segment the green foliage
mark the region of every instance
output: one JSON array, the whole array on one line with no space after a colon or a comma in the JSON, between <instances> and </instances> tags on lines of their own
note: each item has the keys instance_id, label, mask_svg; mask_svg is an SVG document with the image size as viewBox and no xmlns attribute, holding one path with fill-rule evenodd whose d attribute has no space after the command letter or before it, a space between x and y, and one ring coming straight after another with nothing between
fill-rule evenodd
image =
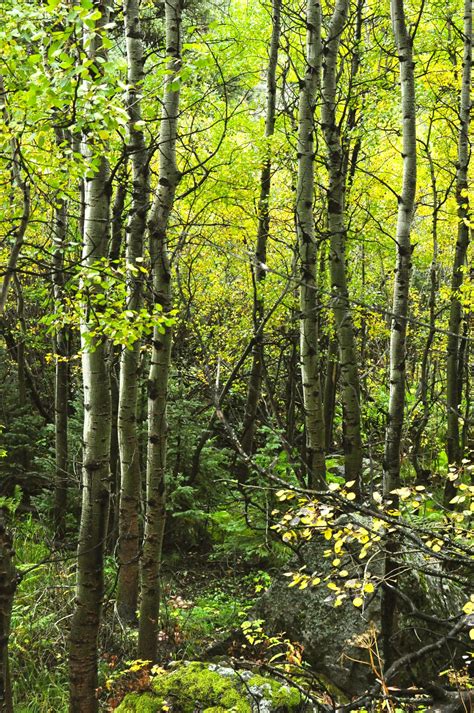
<instances>
[{"instance_id":1,"label":"green foliage","mask_svg":"<svg viewBox=\"0 0 474 713\"><path fill-rule=\"evenodd\" d=\"M21 502L22 498L22 491L19 485L15 485L14 490L12 497L0 496L0 510L4 510L11 515L15 514Z\"/></svg>"},{"instance_id":2,"label":"green foliage","mask_svg":"<svg viewBox=\"0 0 474 713\"><path fill-rule=\"evenodd\" d=\"M64 625L72 611L75 580L74 571L64 566L60 557L53 555L48 545L49 535L48 530L39 524L30 516L16 523L13 530L16 555L16 564L21 576L13 608L10 644L11 665L14 672L15 711L22 713L42 713L47 710L66 711L68 694L67 671L67 632Z\"/></svg>"},{"instance_id":3,"label":"green foliage","mask_svg":"<svg viewBox=\"0 0 474 713\"><path fill-rule=\"evenodd\" d=\"M87 315L87 330L83 329L81 333L87 349L93 349L97 339L108 339L114 345L132 348L135 343L151 335L155 326L162 335L175 323L176 310L172 310L164 314L161 303L155 303L151 308L127 309L127 275L133 274L133 279L144 280L149 271L142 265L142 259L137 258L134 265L123 261L116 261L112 264L109 259L103 258L94 265L80 269L68 285L67 293L64 301L55 305L55 310L41 319L42 324L46 325L50 334L66 324L79 329L85 311Z\"/></svg>"},{"instance_id":4,"label":"green foliage","mask_svg":"<svg viewBox=\"0 0 474 713\"><path fill-rule=\"evenodd\" d=\"M235 586L222 588L221 583L216 583L196 596L195 600L184 600L179 596L171 597L163 608L162 614L164 631L169 640L173 641L180 657L187 659L196 657L202 649L211 642L239 627L243 617L253 601L246 591Z\"/></svg>"}]
</instances>

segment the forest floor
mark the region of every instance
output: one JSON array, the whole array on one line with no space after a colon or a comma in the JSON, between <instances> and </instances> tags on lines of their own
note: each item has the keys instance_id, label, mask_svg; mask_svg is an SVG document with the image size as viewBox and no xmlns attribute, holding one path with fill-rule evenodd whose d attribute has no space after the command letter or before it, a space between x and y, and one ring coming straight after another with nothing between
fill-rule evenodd
<instances>
[{"instance_id":1,"label":"forest floor","mask_svg":"<svg viewBox=\"0 0 474 713\"><path fill-rule=\"evenodd\" d=\"M45 713L49 711L67 711L68 689L67 664L67 648L68 626L73 608L75 580L75 552L64 554L56 552L48 545L48 531L33 518L28 517L17 524L16 541L17 565L22 575L14 605L10 651L15 700L15 712L20 713ZM239 627L256 598L270 583L270 574L239 558L216 561L194 551L166 558L163 566L164 582L161 612L161 650L160 665L165 666L174 661L197 659L206 648ZM126 692L138 689L146 684L146 667L135 658L138 631L123 629L114 611L116 578L116 567L113 557L108 557L106 568L106 594L104 608L104 623L101 634L100 683L99 693L103 711L113 710Z\"/></svg>"}]
</instances>

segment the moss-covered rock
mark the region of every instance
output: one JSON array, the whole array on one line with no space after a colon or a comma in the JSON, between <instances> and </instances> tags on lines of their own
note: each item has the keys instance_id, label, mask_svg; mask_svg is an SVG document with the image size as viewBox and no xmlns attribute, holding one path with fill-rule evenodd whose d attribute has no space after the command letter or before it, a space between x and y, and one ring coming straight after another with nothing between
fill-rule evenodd
<instances>
[{"instance_id":1,"label":"moss-covered rock","mask_svg":"<svg viewBox=\"0 0 474 713\"><path fill-rule=\"evenodd\" d=\"M154 679L151 691L144 693L131 693L127 695L117 709L117 713L158 713L165 709L173 713L193 713L198 710L205 713L282 713L310 712L314 708L304 701L298 690L265 676L257 675L249 671L238 671L224 664L206 664L198 662L187 662L169 672Z\"/></svg>"}]
</instances>

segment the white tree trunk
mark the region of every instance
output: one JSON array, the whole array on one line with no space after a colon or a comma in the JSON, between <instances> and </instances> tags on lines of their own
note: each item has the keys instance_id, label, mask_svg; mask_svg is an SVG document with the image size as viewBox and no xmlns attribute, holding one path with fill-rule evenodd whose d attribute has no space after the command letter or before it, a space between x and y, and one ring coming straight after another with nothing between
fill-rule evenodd
<instances>
[{"instance_id":1,"label":"white tree trunk","mask_svg":"<svg viewBox=\"0 0 474 713\"><path fill-rule=\"evenodd\" d=\"M108 519L110 475L111 406L107 346L104 339L99 336L92 339L89 334L94 313L85 302L82 307L81 337L84 402L82 491L82 506L78 550L78 560L75 608L71 624L69 660L70 670L70 713L96 713L98 706L96 695L98 680L97 670L98 636L104 587L103 562ZM86 179L82 260L83 267L94 267L100 259L106 256L108 244L110 195L108 162L103 154L94 177ZM107 56L99 33L94 31L89 50L89 57ZM98 0L93 5L101 14L97 22L96 31L108 22L109 3ZM92 139L86 137L84 148L86 156L96 150Z\"/></svg>"},{"instance_id":2,"label":"white tree trunk","mask_svg":"<svg viewBox=\"0 0 474 713\"><path fill-rule=\"evenodd\" d=\"M148 382L148 435L145 528L141 568L141 593L138 649L140 657L147 660L156 660L160 598L160 575L162 543L165 523L165 504L166 500L165 477L167 441L167 427L166 414L172 335L172 329L156 327L153 332L151 361ZM179 108L181 56L181 0L168 0L165 5L166 31L166 41L169 74L166 81L160 134L159 153L160 162L158 188L152 207L148 226L153 283L153 295L155 303L161 305L163 314L167 315L172 305L171 280L167 241L168 224L180 176L177 168L176 157L177 122Z\"/></svg>"},{"instance_id":3,"label":"white tree trunk","mask_svg":"<svg viewBox=\"0 0 474 713\"><path fill-rule=\"evenodd\" d=\"M136 622L139 568L139 512L141 485L139 442L137 427L137 400L141 342L137 340L130 348L123 348L120 363L120 377L118 419L118 433L121 474L118 553L119 571L117 598L117 611L124 622L131 623ZM132 169L132 202L126 241L127 279L127 309L137 311L142 307L143 275L137 268L137 258L141 258L143 253L143 243L149 200L149 180L148 157L143 132L140 127L141 115L141 86L143 79L143 45L139 12L140 0L124 0L124 14L128 69L128 79L127 108L129 117L127 150L130 157Z\"/></svg>"},{"instance_id":4,"label":"white tree trunk","mask_svg":"<svg viewBox=\"0 0 474 713\"><path fill-rule=\"evenodd\" d=\"M298 126L298 170L296 208L296 228L299 252L301 276L300 299L301 318L300 323L300 352L306 436L306 459L309 485L313 486L325 477L325 435L321 391L318 334L318 307L316 263L317 257L317 247L313 216L314 188L314 158L315 146L314 115L320 83L322 52L321 41L321 9L319 0L308 0L306 23L307 28L306 41L306 68L300 94Z\"/></svg>"},{"instance_id":5,"label":"white tree trunk","mask_svg":"<svg viewBox=\"0 0 474 713\"><path fill-rule=\"evenodd\" d=\"M404 416L406 356L406 338L412 249L410 236L415 200L417 163L416 154L416 120L415 87L412 41L406 25L403 0L392 0L391 4L393 28L399 58L401 87L401 102L403 145L403 167L402 190L399 197L396 236L397 250L390 339L390 392L384 456L384 491L386 495L399 486L400 472L400 454L402 430Z\"/></svg>"},{"instance_id":6,"label":"white tree trunk","mask_svg":"<svg viewBox=\"0 0 474 713\"><path fill-rule=\"evenodd\" d=\"M393 30L399 59L401 86L401 102L403 145L402 151L403 163L402 191L398 201L398 215L396 235L397 253L393 300L390 343L390 392L383 467L383 485L385 498L393 500L397 504L397 497L390 492L400 486L400 455L405 399L406 339L412 247L410 237L415 202L417 161L416 154L416 119L415 86L412 40L407 28L403 0L391 0ZM385 586L382 595L382 633L384 662L386 669L391 665L393 657L392 637L395 625L397 599L394 588L397 582L397 542L389 538L386 543L386 554L384 566L384 581L391 586Z\"/></svg>"}]
</instances>

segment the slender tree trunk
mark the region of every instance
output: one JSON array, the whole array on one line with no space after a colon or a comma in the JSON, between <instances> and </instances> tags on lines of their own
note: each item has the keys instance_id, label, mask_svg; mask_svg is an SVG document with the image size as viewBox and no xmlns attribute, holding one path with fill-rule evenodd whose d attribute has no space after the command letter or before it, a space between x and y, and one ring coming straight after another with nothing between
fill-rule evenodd
<instances>
[{"instance_id":1,"label":"slender tree trunk","mask_svg":"<svg viewBox=\"0 0 474 713\"><path fill-rule=\"evenodd\" d=\"M27 330L25 321L24 310L24 301L22 288L19 276L15 273L13 277L14 290L16 297L16 313L20 330L17 339L16 349L17 371L17 403L21 414L26 414L28 406L26 384L26 375L27 371L25 350ZM29 507L31 494L29 486L30 472L30 457L31 453L29 444L25 444L18 451L16 458L20 477L20 482L22 489L22 506Z\"/></svg>"},{"instance_id":2,"label":"slender tree trunk","mask_svg":"<svg viewBox=\"0 0 474 713\"><path fill-rule=\"evenodd\" d=\"M462 310L459 293L463 280L463 271L470 239L470 224L471 216L468 195L468 175L470 156L470 143L469 136L471 101L472 67L472 0L464 0L464 43L462 84L459 115L460 121L458 144L458 156L456 176L456 192L458 223L458 232L454 258L451 285L451 293L448 342L447 347L447 454L449 464L459 465L462 458L460 439L460 413L459 394L461 331ZM448 480L445 487L445 506L449 504L456 491L452 483Z\"/></svg>"},{"instance_id":3,"label":"slender tree trunk","mask_svg":"<svg viewBox=\"0 0 474 713\"><path fill-rule=\"evenodd\" d=\"M116 190L112 209L111 228L111 238L109 252L109 257L112 262L118 261L120 259L123 241L123 228L125 201L127 196L128 181L127 172L127 166L126 162L118 174Z\"/></svg>"},{"instance_id":4,"label":"slender tree trunk","mask_svg":"<svg viewBox=\"0 0 474 713\"><path fill-rule=\"evenodd\" d=\"M411 226L414 209L416 182L416 118L414 69L412 47L412 41L406 25L403 0L391 0L393 28L399 57L402 99L401 104L403 120L403 180L402 191L399 200L396 239L397 249L396 268L393 299L390 341L390 393L384 457L384 490L386 495L399 486L400 480L400 454L402 430L404 413L406 356L406 334L412 247L410 238Z\"/></svg>"},{"instance_id":5,"label":"slender tree trunk","mask_svg":"<svg viewBox=\"0 0 474 713\"><path fill-rule=\"evenodd\" d=\"M464 456L472 461L474 457L474 411L472 408L472 396L471 392L472 384L472 378L474 375L474 366L472 362L472 340L474 321L474 310L469 308L465 317L465 334L464 383L464 399L465 403L464 420L461 436L461 446ZM469 279L474 283L474 266L470 267Z\"/></svg>"},{"instance_id":6,"label":"slender tree trunk","mask_svg":"<svg viewBox=\"0 0 474 713\"><path fill-rule=\"evenodd\" d=\"M120 462L118 436L119 381L120 377L119 363L120 359L120 349L116 347L109 347L111 386L112 422L110 459L111 473L111 487L107 544L108 552L114 552L119 533L120 472ZM112 263L120 261L123 242L124 223L124 211L128 185L127 160L125 160L117 177L117 185L111 213L111 236L109 250L109 258Z\"/></svg>"},{"instance_id":7,"label":"slender tree trunk","mask_svg":"<svg viewBox=\"0 0 474 713\"><path fill-rule=\"evenodd\" d=\"M271 188L272 162L271 138L274 134L276 111L276 78L281 27L280 15L281 11L281 0L272 0L272 32L267 73L267 93L265 135L266 143L264 160L260 178L260 192L258 210L258 227L252 274L254 293L253 320L254 328L251 371L249 380L241 441L242 448L247 455L251 456L253 452L258 404L260 399L262 383L264 338L262 323L264 319L264 283L266 275L267 246L270 228L270 217L269 204ZM241 460L237 475L240 480L245 480L248 472L248 466Z\"/></svg>"},{"instance_id":8,"label":"slender tree trunk","mask_svg":"<svg viewBox=\"0 0 474 713\"><path fill-rule=\"evenodd\" d=\"M148 436L145 527L141 568L141 594L138 651L141 659L156 660L157 652L160 599L160 578L161 556L165 519L165 479L167 436L166 412L172 336L171 327L154 327L148 385ZM155 305L160 305L164 316L170 311L172 302L170 269L167 242L168 225L180 176L176 160L177 121L179 108L181 56L181 0L168 0L165 5L166 41L168 60L168 72L165 88L159 146L160 162L158 187L151 211L148 229Z\"/></svg>"},{"instance_id":9,"label":"slender tree trunk","mask_svg":"<svg viewBox=\"0 0 474 713\"><path fill-rule=\"evenodd\" d=\"M107 552L113 554L116 550L116 545L119 535L119 513L120 491L120 463L118 437L118 416L119 394L119 356L117 347L109 345L109 353L108 357L109 361L110 386L111 400L111 434L110 457L110 471L111 475L110 484L109 517L107 531Z\"/></svg>"},{"instance_id":10,"label":"slender tree trunk","mask_svg":"<svg viewBox=\"0 0 474 713\"><path fill-rule=\"evenodd\" d=\"M416 116L413 42L407 28L403 0L391 0L392 23L399 60L401 87L401 103L403 146L403 166L402 191L398 201L398 215L396 235L397 252L390 339L390 391L383 468L383 480L384 496L397 504L398 498L390 492L400 486L400 455L405 396L406 336L412 247L410 237L415 201L417 161L416 156ZM382 631L384 662L388 668L392 661L392 637L395 625L396 595L393 589L387 586L383 589L382 608ZM386 544L387 551L384 578L387 583L396 585L396 564L397 543L391 539Z\"/></svg>"},{"instance_id":11,"label":"slender tree trunk","mask_svg":"<svg viewBox=\"0 0 474 713\"><path fill-rule=\"evenodd\" d=\"M66 532L65 519L67 511L68 463L68 407L69 385L69 367L68 358L69 354L68 331L65 326L60 326L56 331L54 339L55 353L55 470L54 505L53 515L56 538L60 541L64 539ZM64 279L64 253L67 235L67 203L62 197L58 202L55 211L55 216L53 242L53 277L54 297L57 304L61 303L63 299ZM63 131L57 130L57 142L58 146L64 139Z\"/></svg>"},{"instance_id":12,"label":"slender tree trunk","mask_svg":"<svg viewBox=\"0 0 474 713\"><path fill-rule=\"evenodd\" d=\"M286 425L285 430L286 440L293 448L295 444L296 422L296 413L297 391L298 375L297 377L299 357L298 351L299 341L299 335L297 329L290 329L288 335L289 344L287 362L287 371L285 387L286 411ZM293 317L296 318L295 310L292 310Z\"/></svg>"},{"instance_id":13,"label":"slender tree trunk","mask_svg":"<svg viewBox=\"0 0 474 713\"><path fill-rule=\"evenodd\" d=\"M325 439L325 444L326 452L330 452L333 440L333 429L335 408L336 392L339 368L338 359L338 343L336 338L330 337L329 345L326 360L327 365L324 386L324 397L323 401L324 409Z\"/></svg>"},{"instance_id":14,"label":"slender tree trunk","mask_svg":"<svg viewBox=\"0 0 474 713\"><path fill-rule=\"evenodd\" d=\"M139 569L139 512L141 484L139 439L137 429L137 401L141 343L139 339L129 347L123 349L121 357L118 421L118 431L120 454L121 481L118 552L119 568L117 610L121 618L128 623L136 622ZM149 197L149 180L148 157L143 133L140 128L141 114L140 90L143 79L143 46L139 12L140 0L124 0L124 13L128 68L128 83L127 106L129 118L128 152L131 158L132 172L132 205L127 231L126 253L128 269L127 278L127 309L138 312L142 304L142 292L143 274L140 270L140 262L143 252L143 236L145 231Z\"/></svg>"},{"instance_id":15,"label":"slender tree trunk","mask_svg":"<svg viewBox=\"0 0 474 713\"><path fill-rule=\"evenodd\" d=\"M96 692L98 681L97 667L98 647L98 636L104 587L103 561L108 519L110 474L111 404L107 346L103 338L89 336L90 328L95 325L93 311L84 303L81 327L81 336L84 403L82 492L82 507L79 537L76 600L71 624L69 657L70 673L70 713L95 713L99 710ZM82 265L93 269L99 260L107 255L110 214L110 188L108 163L101 148L96 174L85 181L85 202ZM97 0L93 6L101 13L90 41L89 57L106 56L99 31L108 21L108 4ZM90 155L98 150L92 138L88 138L85 145L85 154Z\"/></svg>"},{"instance_id":16,"label":"slender tree trunk","mask_svg":"<svg viewBox=\"0 0 474 713\"><path fill-rule=\"evenodd\" d=\"M328 28L328 37L324 48L322 101L322 124L327 150L327 161L329 176L327 203L330 240L330 265L332 298L339 348L341 383L344 418L343 430L344 434L345 476L348 481L355 481L354 490L360 494L360 484L362 468L362 453L360 399L358 361L352 317L349 300L346 269L346 249L345 200L346 178L344 155L341 141L340 130L336 115L336 97L337 63L340 40L347 18L349 0L337 0L333 15Z\"/></svg>"},{"instance_id":17,"label":"slender tree trunk","mask_svg":"<svg viewBox=\"0 0 474 713\"><path fill-rule=\"evenodd\" d=\"M5 713L13 713L13 706L11 684L9 668L8 647L10 633L11 615L14 597L17 584L17 574L13 560L14 555L12 545L12 540L5 523L7 515L0 509L0 712Z\"/></svg>"},{"instance_id":18,"label":"slender tree trunk","mask_svg":"<svg viewBox=\"0 0 474 713\"><path fill-rule=\"evenodd\" d=\"M421 370L419 386L419 396L422 407L422 413L418 421L414 426L413 443L413 463L419 483L426 483L429 471L424 467L424 458L422 446L422 440L424 432L429 420L430 412L429 386L430 370L430 354L436 331L436 306L438 286L438 251L438 222L440 205L439 205L436 174L430 146L430 137L427 138L426 153L430 169L431 188L433 204L432 225L432 260L430 268L430 287L428 307L429 311L429 330L421 362Z\"/></svg>"},{"instance_id":19,"label":"slender tree trunk","mask_svg":"<svg viewBox=\"0 0 474 713\"><path fill-rule=\"evenodd\" d=\"M317 246L313 214L314 190L314 161L315 143L314 116L320 84L322 49L321 44L321 9L319 0L308 0L306 23L306 69L300 92L298 127L298 171L296 209L296 229L298 242L301 274L300 303L301 316L300 325L300 352L305 419L306 445L305 455L308 473L308 483L312 488L325 476L325 438L320 377L320 367L318 337L318 306L316 265L317 257Z\"/></svg>"}]
</instances>

